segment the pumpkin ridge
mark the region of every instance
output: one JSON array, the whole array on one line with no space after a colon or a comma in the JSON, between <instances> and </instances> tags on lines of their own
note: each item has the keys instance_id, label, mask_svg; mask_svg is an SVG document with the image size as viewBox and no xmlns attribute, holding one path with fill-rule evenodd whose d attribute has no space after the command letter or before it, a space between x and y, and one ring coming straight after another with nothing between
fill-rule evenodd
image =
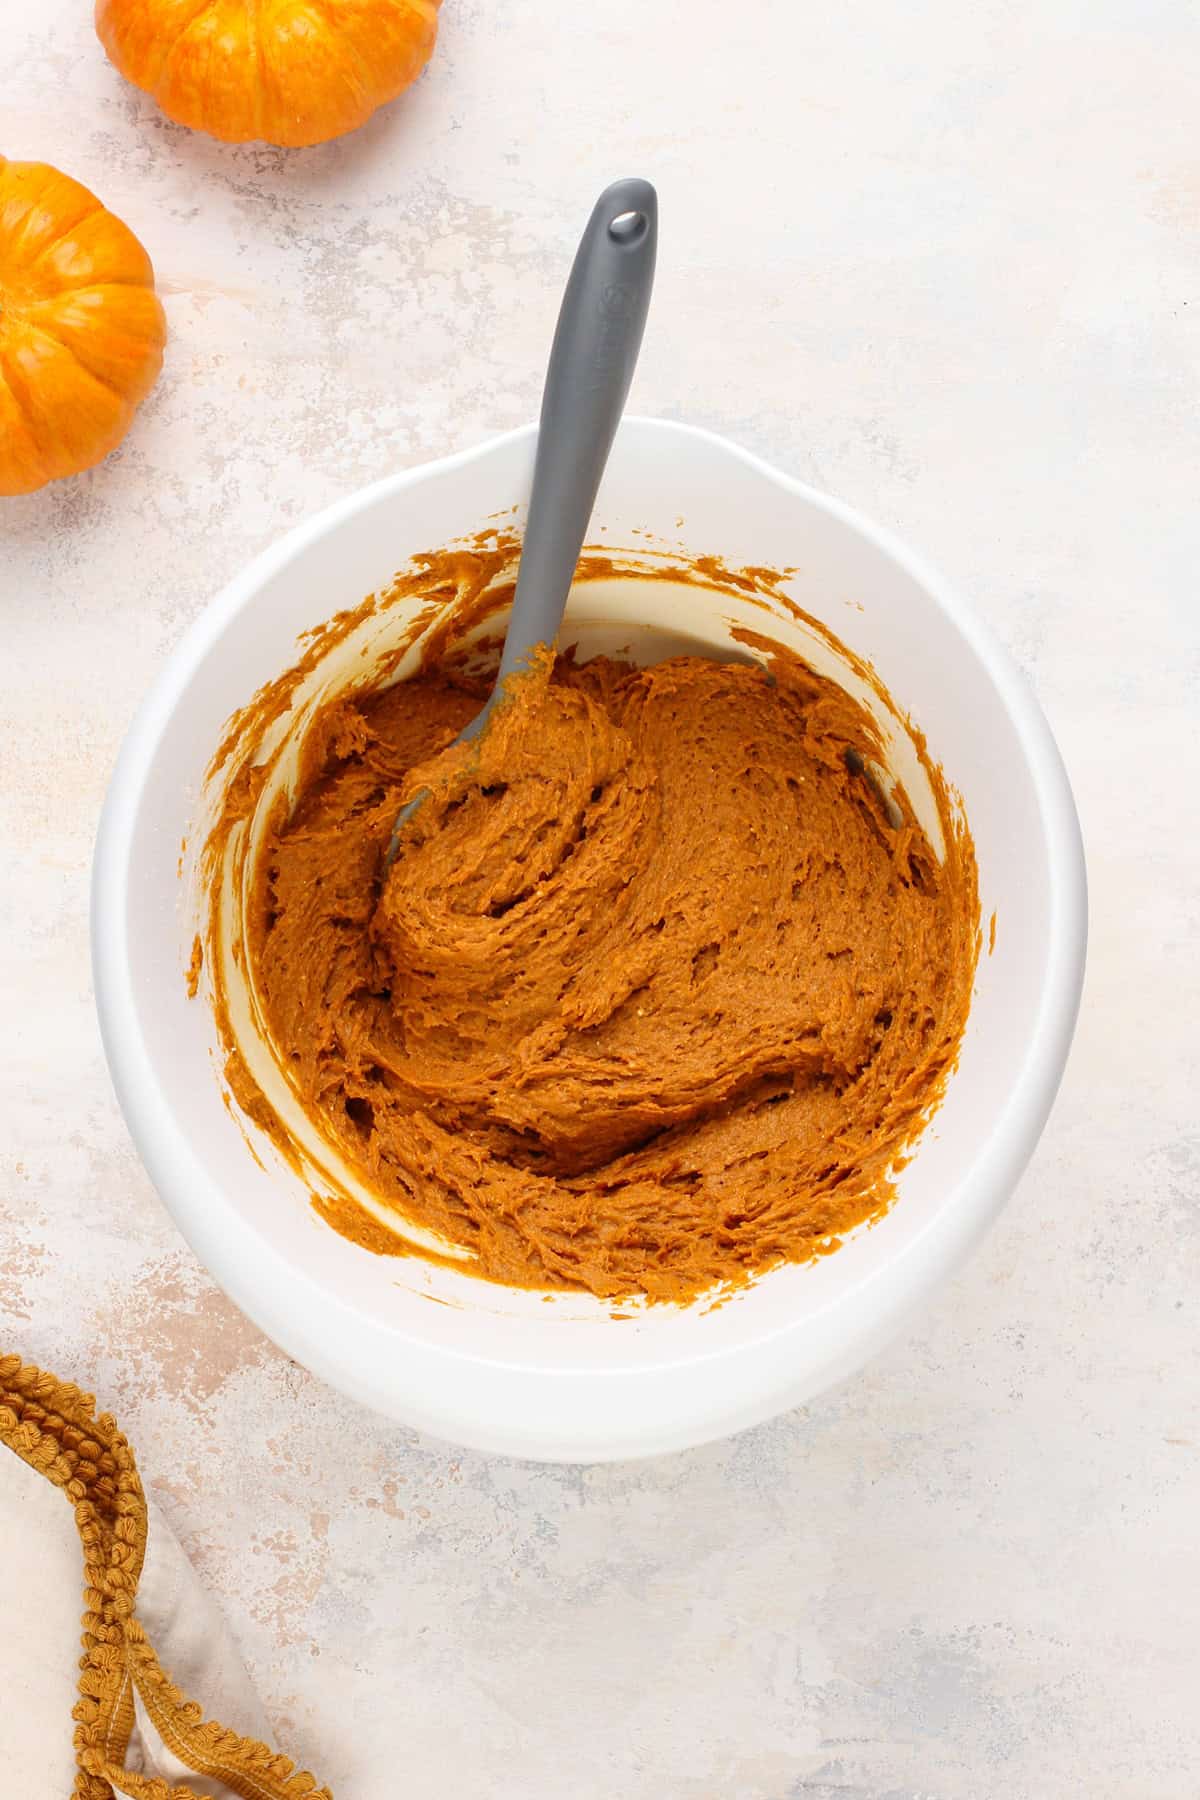
<instances>
[{"instance_id":1,"label":"pumpkin ridge","mask_svg":"<svg viewBox=\"0 0 1200 1800\"><path fill-rule=\"evenodd\" d=\"M0 338L0 380L3 380L16 400L32 442L36 449L41 466L48 479L53 479L53 465L46 446L37 426L33 404L34 395L32 389L21 373L8 343Z\"/></svg>"},{"instance_id":2,"label":"pumpkin ridge","mask_svg":"<svg viewBox=\"0 0 1200 1800\"><path fill-rule=\"evenodd\" d=\"M103 374L96 374L94 369L90 369L74 344L70 344L47 324L41 324L35 319L26 319L25 324L30 331L36 331L39 337L49 338L51 344L56 344L72 361L81 374L86 374L86 378L112 396L120 407L128 407L131 398L119 387L113 387L113 382L105 382Z\"/></svg>"},{"instance_id":3,"label":"pumpkin ridge","mask_svg":"<svg viewBox=\"0 0 1200 1800\"><path fill-rule=\"evenodd\" d=\"M340 41L340 47L344 54L348 55L364 85L363 92L372 95L375 110L385 103L381 97L387 90L381 87L379 82L367 66L361 52L348 36Z\"/></svg>"},{"instance_id":4,"label":"pumpkin ridge","mask_svg":"<svg viewBox=\"0 0 1200 1800\"><path fill-rule=\"evenodd\" d=\"M36 492L55 478L55 470L48 460L41 441L28 416L23 397L28 391L24 384L16 385L9 380L3 343L0 341L0 383L7 387L23 416L23 422L33 454L30 467L36 478L30 483L23 482L15 489L6 488L0 497L8 497L14 493L19 495Z\"/></svg>"},{"instance_id":5,"label":"pumpkin ridge","mask_svg":"<svg viewBox=\"0 0 1200 1800\"><path fill-rule=\"evenodd\" d=\"M27 303L15 297L15 291L6 286L4 280L0 277L0 343L3 343L9 329L15 321L23 320Z\"/></svg>"},{"instance_id":6,"label":"pumpkin ridge","mask_svg":"<svg viewBox=\"0 0 1200 1800\"><path fill-rule=\"evenodd\" d=\"M147 90L172 120L192 128L186 119L178 112L169 111L163 95L165 90L169 90L178 59L189 54L189 40L195 28L207 15L221 12L222 0L199 0L195 7L163 53L153 87ZM245 8L247 0L241 0Z\"/></svg>"},{"instance_id":7,"label":"pumpkin ridge","mask_svg":"<svg viewBox=\"0 0 1200 1800\"><path fill-rule=\"evenodd\" d=\"M54 293L38 293L23 309L26 314L36 313L40 308L55 305L59 300L111 288L123 292L144 290L151 291L149 284L134 275L124 276L111 276L101 280L87 280L74 287L64 288Z\"/></svg>"},{"instance_id":8,"label":"pumpkin ridge","mask_svg":"<svg viewBox=\"0 0 1200 1800\"><path fill-rule=\"evenodd\" d=\"M349 56L364 83L364 91L372 96L373 112L395 101L418 77L412 77L395 92L392 83L381 83L377 75L373 73L363 53L348 34L340 40L340 48ZM440 0L399 0L405 12L429 20L437 21ZM424 72L425 62L418 71L418 75Z\"/></svg>"},{"instance_id":9,"label":"pumpkin ridge","mask_svg":"<svg viewBox=\"0 0 1200 1800\"><path fill-rule=\"evenodd\" d=\"M29 331L49 340L68 356L79 373L111 396L123 410L131 414L131 406L128 395L110 382L98 375L83 362L73 347L45 324L27 318L26 324Z\"/></svg>"},{"instance_id":10,"label":"pumpkin ridge","mask_svg":"<svg viewBox=\"0 0 1200 1800\"><path fill-rule=\"evenodd\" d=\"M249 37L253 47L255 62L255 77L252 88L253 96L254 124L256 137L261 139L263 131L264 95L264 70L265 64L259 6L259 0L245 0L247 8Z\"/></svg>"},{"instance_id":11,"label":"pumpkin ridge","mask_svg":"<svg viewBox=\"0 0 1200 1800\"><path fill-rule=\"evenodd\" d=\"M103 204L87 189L92 202L90 209L81 216L59 230L36 254L31 260L18 259L16 266L22 269L27 276L33 273L44 258L61 247L80 226L87 220L106 210Z\"/></svg>"},{"instance_id":12,"label":"pumpkin ridge","mask_svg":"<svg viewBox=\"0 0 1200 1800\"><path fill-rule=\"evenodd\" d=\"M405 0L408 10L416 13L436 26L438 22L441 0Z\"/></svg>"},{"instance_id":13,"label":"pumpkin ridge","mask_svg":"<svg viewBox=\"0 0 1200 1800\"><path fill-rule=\"evenodd\" d=\"M441 0L396 0L406 14L413 18L432 23L436 32ZM429 57L417 69L417 74L409 78L398 91L393 91L393 83L381 84L377 78L372 80L372 91L379 96L375 107L389 105L411 86L428 67ZM355 46L351 45L356 57L362 55Z\"/></svg>"},{"instance_id":14,"label":"pumpkin ridge","mask_svg":"<svg viewBox=\"0 0 1200 1800\"><path fill-rule=\"evenodd\" d=\"M371 95L371 107L367 117L380 105L380 84L350 39L342 34L340 23L335 18L331 20L327 0L292 0L285 10L286 24L292 24L298 14L304 14L336 33L336 49L351 65L353 74L361 84L362 95ZM259 19L262 0L246 0L254 25L258 75L255 94L255 126L264 142L276 140L265 137L263 131L266 96L266 81L267 61ZM312 143L304 141L294 147L311 149Z\"/></svg>"},{"instance_id":15,"label":"pumpkin ridge","mask_svg":"<svg viewBox=\"0 0 1200 1800\"><path fill-rule=\"evenodd\" d=\"M182 41L205 14L216 10L221 0L197 0L194 9L177 31L173 40L163 47L158 66L154 73L153 84L146 91L161 105L159 97L167 71L173 60Z\"/></svg>"}]
</instances>

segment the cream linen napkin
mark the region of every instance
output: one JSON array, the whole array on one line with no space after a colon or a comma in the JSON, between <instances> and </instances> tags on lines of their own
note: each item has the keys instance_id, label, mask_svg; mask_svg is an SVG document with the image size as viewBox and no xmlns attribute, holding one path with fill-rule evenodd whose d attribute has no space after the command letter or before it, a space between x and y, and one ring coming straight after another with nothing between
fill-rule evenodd
<instances>
[{"instance_id":1,"label":"cream linen napkin","mask_svg":"<svg viewBox=\"0 0 1200 1800\"><path fill-rule=\"evenodd\" d=\"M197 1800L331 1800L329 1791L264 1744L262 1710L219 1614L161 1516L147 1505L129 1446L109 1415L96 1416L92 1397L10 1356L0 1357L0 1791L29 1800L114 1800ZM83 1658L71 1655L78 1633L81 1549L83 1562ZM232 1719L239 1731L215 1722Z\"/></svg>"}]
</instances>

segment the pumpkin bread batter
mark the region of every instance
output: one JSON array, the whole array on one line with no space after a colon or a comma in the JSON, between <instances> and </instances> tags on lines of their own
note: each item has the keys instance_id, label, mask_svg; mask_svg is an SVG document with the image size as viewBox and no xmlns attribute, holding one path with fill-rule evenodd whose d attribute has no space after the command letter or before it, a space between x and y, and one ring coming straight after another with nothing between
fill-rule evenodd
<instances>
[{"instance_id":1,"label":"pumpkin bread batter","mask_svg":"<svg viewBox=\"0 0 1200 1800\"><path fill-rule=\"evenodd\" d=\"M487 691L441 665L385 692L353 696L329 706L309 735L299 802L271 831L257 865L254 915L246 921L251 968L281 1061L305 1104L375 1194L474 1255L477 1273L505 1283L677 1301L834 1248L841 1234L889 1204L891 1172L939 1097L966 1023L978 945L978 902L971 844L937 770L930 769L946 844L939 860L898 790L889 803L868 775L876 743L870 720L843 691L773 645L768 666L685 657L647 668L549 658L514 683L481 741L446 750ZM431 789L385 882L381 860L398 806L424 786ZM394 1247L348 1203L327 1216L374 1248Z\"/></svg>"}]
</instances>

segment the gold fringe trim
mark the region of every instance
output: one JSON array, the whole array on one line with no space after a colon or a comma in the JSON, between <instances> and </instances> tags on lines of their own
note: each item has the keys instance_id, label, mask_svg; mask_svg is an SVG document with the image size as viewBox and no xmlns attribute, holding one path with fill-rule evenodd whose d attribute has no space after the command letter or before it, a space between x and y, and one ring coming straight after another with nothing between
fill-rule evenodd
<instances>
[{"instance_id":1,"label":"gold fringe trim","mask_svg":"<svg viewBox=\"0 0 1200 1800\"><path fill-rule=\"evenodd\" d=\"M79 1699L73 1711L77 1771L72 1800L114 1800L114 1784L136 1800L197 1800L193 1793L124 1769L133 1724L135 1691L166 1745L190 1768L225 1785L244 1800L333 1800L330 1791L280 1753L211 1721L170 1682L134 1613L147 1539L147 1507L132 1451L110 1414L96 1415L94 1397L10 1355L0 1355L0 1441L61 1490L72 1504L83 1555L84 1607Z\"/></svg>"}]
</instances>

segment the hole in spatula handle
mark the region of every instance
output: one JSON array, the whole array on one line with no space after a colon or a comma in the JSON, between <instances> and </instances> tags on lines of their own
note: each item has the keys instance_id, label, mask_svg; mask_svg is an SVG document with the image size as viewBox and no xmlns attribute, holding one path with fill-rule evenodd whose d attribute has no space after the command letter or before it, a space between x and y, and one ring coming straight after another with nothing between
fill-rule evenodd
<instances>
[{"instance_id":1,"label":"hole in spatula handle","mask_svg":"<svg viewBox=\"0 0 1200 1800\"><path fill-rule=\"evenodd\" d=\"M630 246L640 241L648 229L648 220L645 214L639 211L633 210L620 213L609 223L608 230L610 238L616 243L623 246Z\"/></svg>"}]
</instances>

